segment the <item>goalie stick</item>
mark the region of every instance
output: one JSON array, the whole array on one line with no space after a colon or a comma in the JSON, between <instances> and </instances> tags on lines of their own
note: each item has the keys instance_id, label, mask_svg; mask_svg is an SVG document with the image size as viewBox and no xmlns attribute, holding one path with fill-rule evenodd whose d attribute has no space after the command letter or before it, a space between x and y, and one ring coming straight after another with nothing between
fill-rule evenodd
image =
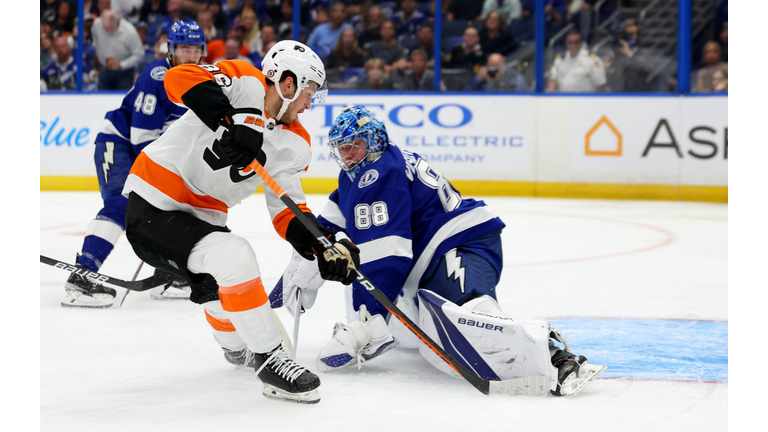
<instances>
[{"instance_id":1,"label":"goalie stick","mask_svg":"<svg viewBox=\"0 0 768 432\"><path fill-rule=\"evenodd\" d=\"M355 270L358 282L370 293L394 316L455 371L478 390L484 394L523 395L541 395L549 393L550 387L550 379L545 376L534 376L502 381L487 380L477 376L456 360L437 344L407 316L400 309L359 270ZM253 169L270 189L291 211L303 226L321 243L327 252L329 251L335 254L340 254L337 248L322 233L319 229L301 210L256 159L248 166Z\"/></svg>"},{"instance_id":2,"label":"goalie stick","mask_svg":"<svg viewBox=\"0 0 768 432\"><path fill-rule=\"evenodd\" d=\"M99 273L89 271L86 269L61 261L40 255L40 262L54 267L63 270L78 274L96 283L109 284L124 288L133 291L145 291L159 286L168 284L173 281L173 276L165 272L154 275L144 279L133 281L127 281L119 279Z\"/></svg>"}]
</instances>

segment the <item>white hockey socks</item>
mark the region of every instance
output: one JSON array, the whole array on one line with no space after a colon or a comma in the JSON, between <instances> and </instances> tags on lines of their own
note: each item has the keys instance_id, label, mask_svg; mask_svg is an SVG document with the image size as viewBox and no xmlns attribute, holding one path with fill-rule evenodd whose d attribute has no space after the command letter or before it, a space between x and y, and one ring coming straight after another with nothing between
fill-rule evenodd
<instances>
[{"instance_id":1,"label":"white hockey socks","mask_svg":"<svg viewBox=\"0 0 768 432\"><path fill-rule=\"evenodd\" d=\"M352 364L355 359L359 369L363 362L370 360L382 354L396 346L396 341L390 333L385 320L380 314L369 316L364 305L360 308L361 321L354 321L346 325L342 323L335 323L333 338L321 348L317 358L317 366L319 371L327 371L344 367Z\"/></svg>"}]
</instances>

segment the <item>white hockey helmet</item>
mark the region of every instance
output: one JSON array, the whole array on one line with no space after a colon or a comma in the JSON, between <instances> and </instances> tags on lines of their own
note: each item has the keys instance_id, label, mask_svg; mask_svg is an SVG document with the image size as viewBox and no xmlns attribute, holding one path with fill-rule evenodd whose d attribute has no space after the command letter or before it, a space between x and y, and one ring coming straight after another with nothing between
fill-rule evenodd
<instances>
[{"instance_id":1,"label":"white hockey helmet","mask_svg":"<svg viewBox=\"0 0 768 432\"><path fill-rule=\"evenodd\" d=\"M298 98L300 92L307 88L310 82L315 82L319 86L311 102L316 103L324 103L328 90L326 76L323 63L319 56L308 46L300 42L292 40L284 40L274 44L264 57L262 61L262 71L268 79L274 83L277 91L283 101L283 108L277 118L281 117L290 102ZM297 92L290 100L283 96L278 83L285 71L289 71L296 75Z\"/></svg>"}]
</instances>

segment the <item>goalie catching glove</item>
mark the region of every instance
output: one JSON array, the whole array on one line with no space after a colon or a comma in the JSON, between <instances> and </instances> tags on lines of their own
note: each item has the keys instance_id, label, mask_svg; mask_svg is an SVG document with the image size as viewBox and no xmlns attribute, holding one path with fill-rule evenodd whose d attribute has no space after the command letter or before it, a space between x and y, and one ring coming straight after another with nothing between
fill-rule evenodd
<instances>
[{"instance_id":1,"label":"goalie catching glove","mask_svg":"<svg viewBox=\"0 0 768 432\"><path fill-rule=\"evenodd\" d=\"M242 169L249 165L254 159L258 160L263 166L266 162L266 154L262 151L264 126L265 122L261 110L253 108L232 109L220 120L220 124L227 129L220 140L222 151L236 169Z\"/></svg>"}]
</instances>

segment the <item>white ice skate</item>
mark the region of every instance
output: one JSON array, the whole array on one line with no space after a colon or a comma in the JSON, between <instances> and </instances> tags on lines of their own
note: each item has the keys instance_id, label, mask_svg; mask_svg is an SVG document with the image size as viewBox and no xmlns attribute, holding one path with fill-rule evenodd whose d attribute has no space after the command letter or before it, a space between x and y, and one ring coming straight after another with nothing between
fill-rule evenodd
<instances>
[{"instance_id":1,"label":"white ice skate","mask_svg":"<svg viewBox=\"0 0 768 432\"><path fill-rule=\"evenodd\" d=\"M68 307L101 308L108 308L113 305L116 294L115 290L95 283L84 277L76 273L72 273L69 277L65 285L65 299L61 302L61 306Z\"/></svg>"},{"instance_id":2,"label":"white ice skate","mask_svg":"<svg viewBox=\"0 0 768 432\"><path fill-rule=\"evenodd\" d=\"M155 300L189 300L191 293L191 288L187 282L176 280L174 280L169 287L161 286L151 289L150 291L150 297Z\"/></svg>"}]
</instances>

